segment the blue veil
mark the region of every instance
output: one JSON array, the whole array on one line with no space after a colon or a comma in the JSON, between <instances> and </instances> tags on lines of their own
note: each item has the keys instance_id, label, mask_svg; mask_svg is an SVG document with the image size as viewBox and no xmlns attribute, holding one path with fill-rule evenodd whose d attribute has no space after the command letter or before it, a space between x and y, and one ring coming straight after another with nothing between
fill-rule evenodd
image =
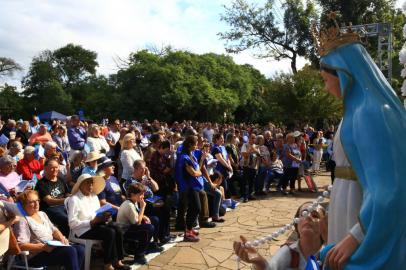
<instances>
[{"instance_id":1,"label":"blue veil","mask_svg":"<svg viewBox=\"0 0 406 270\"><path fill-rule=\"evenodd\" d=\"M344 150L359 180L363 193L363 199L359 216L359 220L365 235L364 239L347 263L345 269L405 269L406 265L406 124L406 111L395 93L363 46L358 43L352 43L337 48L321 58L320 65L337 71L344 104L344 114L340 136Z\"/></svg>"}]
</instances>

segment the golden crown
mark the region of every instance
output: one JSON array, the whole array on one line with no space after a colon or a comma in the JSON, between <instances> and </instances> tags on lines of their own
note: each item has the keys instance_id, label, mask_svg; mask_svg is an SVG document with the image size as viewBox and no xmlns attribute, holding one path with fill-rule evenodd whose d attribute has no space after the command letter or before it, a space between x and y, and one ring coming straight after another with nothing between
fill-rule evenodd
<instances>
[{"instance_id":1,"label":"golden crown","mask_svg":"<svg viewBox=\"0 0 406 270\"><path fill-rule=\"evenodd\" d=\"M348 26L340 28L336 20L337 14L336 12L331 12L327 17L335 24L328 28L322 25L319 26L315 23L312 24L312 28L311 30L316 48L320 56L323 56L327 54L331 51L340 46L351 43L361 42L360 36L352 30L352 26L351 22Z\"/></svg>"}]
</instances>

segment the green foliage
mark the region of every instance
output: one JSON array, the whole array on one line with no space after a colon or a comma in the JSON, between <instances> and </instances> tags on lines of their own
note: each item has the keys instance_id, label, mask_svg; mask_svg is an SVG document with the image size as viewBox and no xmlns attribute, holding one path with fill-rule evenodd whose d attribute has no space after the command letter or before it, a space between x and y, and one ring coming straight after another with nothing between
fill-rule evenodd
<instances>
[{"instance_id":1,"label":"green foliage","mask_svg":"<svg viewBox=\"0 0 406 270\"><path fill-rule=\"evenodd\" d=\"M322 21L326 21L326 15L331 11L338 11L340 14L340 22L348 24L350 21L354 25L360 24L381 23L390 23L392 26L392 33L393 37L392 42L393 51L392 56L392 87L399 92L403 79L399 76L402 68L399 62L399 53L405 41L403 34L403 29L406 17L400 9L395 9L395 0L316 0L322 9ZM378 44L377 37L373 38L369 38L366 47L368 51L374 59L377 59L378 51L377 52ZM386 59L387 54L384 54L382 59Z\"/></svg>"},{"instance_id":2,"label":"green foliage","mask_svg":"<svg viewBox=\"0 0 406 270\"><path fill-rule=\"evenodd\" d=\"M21 97L17 91L16 87L5 84L4 86L0 86L0 114L3 115L15 117L16 116L22 116L23 106L24 106L23 101Z\"/></svg>"},{"instance_id":3,"label":"green foliage","mask_svg":"<svg viewBox=\"0 0 406 270\"><path fill-rule=\"evenodd\" d=\"M189 52L168 50L165 54L158 55L147 51L140 51L131 55L128 67L119 71L117 77L119 85L119 91L124 98L121 114L128 118L157 118L171 121L185 118L190 119L219 121L223 119L225 113L230 116L239 104L245 102L243 98L249 97L252 90L252 79L246 68L235 64L230 56L211 54L197 55ZM129 111L128 108L135 108Z\"/></svg>"},{"instance_id":4,"label":"green foliage","mask_svg":"<svg viewBox=\"0 0 406 270\"><path fill-rule=\"evenodd\" d=\"M225 21L231 28L228 32L219 33L219 36L226 41L226 51L236 53L249 49L253 49L259 51L258 56L265 58L269 57L276 60L285 59L290 59L293 73L297 73L296 61L298 56L303 56L313 61L315 60L314 53L310 31L310 27L312 20L317 19L316 9L313 3L308 0L305 5L302 0L287 0L283 6L284 11L283 22L278 22L275 9L275 4L274 0L269 0L261 7L250 3L246 0L234 0L229 7L225 6L225 13L221 15L221 20Z\"/></svg>"},{"instance_id":5,"label":"green foliage","mask_svg":"<svg viewBox=\"0 0 406 270\"><path fill-rule=\"evenodd\" d=\"M323 89L324 85L318 71L307 65L295 75L286 74L282 74L275 76L271 82L270 90L266 91L263 98L266 104L272 104L271 112L266 115L274 115L270 120L287 124L314 123L319 119L324 119L335 122L342 116L341 101L335 99Z\"/></svg>"},{"instance_id":6,"label":"green foliage","mask_svg":"<svg viewBox=\"0 0 406 270\"><path fill-rule=\"evenodd\" d=\"M54 51L52 55L53 64L59 74L59 76L66 88L72 85L80 83L87 79L95 74L98 64L96 60L97 56L95 52L85 49L81 46L72 44L67 45Z\"/></svg>"},{"instance_id":7,"label":"green foliage","mask_svg":"<svg viewBox=\"0 0 406 270\"><path fill-rule=\"evenodd\" d=\"M187 119L206 121L240 121L265 123L269 121L284 123L305 121L314 122L320 118L336 120L341 112L337 103L322 90L322 83L317 70L307 67L295 74L281 74L271 80L267 79L257 70L249 65L237 65L230 56L211 53L200 55L185 51L176 51L168 48L158 53L143 50L130 54L127 65L108 78L104 76L96 76L84 59L80 65L76 55L87 55L90 60L96 54L78 46L68 45L69 50L59 49L57 59L54 51L45 51L33 59L28 72L22 81L23 90L21 94L12 89L8 88L0 93L1 101L8 102L5 107L12 107L15 114L22 109L28 114L55 110L69 115L80 109L84 111L86 116L98 120L105 117L128 119L156 118L168 121ZM90 67L97 67L97 62L90 61ZM60 51L66 52L61 56Z\"/></svg>"}]
</instances>

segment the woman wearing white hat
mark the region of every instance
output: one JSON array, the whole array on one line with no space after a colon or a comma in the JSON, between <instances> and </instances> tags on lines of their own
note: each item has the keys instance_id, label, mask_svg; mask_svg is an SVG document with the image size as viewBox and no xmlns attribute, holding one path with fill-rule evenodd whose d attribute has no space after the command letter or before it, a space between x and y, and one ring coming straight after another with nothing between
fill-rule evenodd
<instances>
[{"instance_id":1,"label":"woman wearing white hat","mask_svg":"<svg viewBox=\"0 0 406 270\"><path fill-rule=\"evenodd\" d=\"M72 189L72 197L67 201L68 218L70 228L77 237L87 239L102 240L102 244L104 252L104 257L105 269L109 270L118 269L131 269L122 263L122 260L124 256L123 241L123 235L121 230L117 227L111 224L107 224L107 221L111 218L111 213L106 212L101 215L96 215L96 211L100 208L100 203L97 195L105 188L105 181L103 177L95 176L88 174L82 174L78 179Z\"/></svg>"}]
</instances>

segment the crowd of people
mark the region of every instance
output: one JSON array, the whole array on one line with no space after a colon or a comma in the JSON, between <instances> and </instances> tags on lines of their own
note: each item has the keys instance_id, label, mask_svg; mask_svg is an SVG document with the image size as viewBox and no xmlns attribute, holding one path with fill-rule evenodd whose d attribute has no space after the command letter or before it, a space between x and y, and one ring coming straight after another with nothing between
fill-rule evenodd
<instances>
[{"instance_id":1,"label":"crowd of people","mask_svg":"<svg viewBox=\"0 0 406 270\"><path fill-rule=\"evenodd\" d=\"M302 190L300 179L306 174L318 174L322 159L329 164L335 163L332 154L332 138L335 130L333 125L324 133L309 126L288 130L271 124L264 126L249 124L217 124L186 121L169 124L157 120L141 122L110 121L106 119L100 124L84 121L74 114L65 121L53 120L49 122L41 121L35 115L30 122L10 120L0 123L0 191L2 200L20 203L26 212L25 218L10 216L4 220L8 226L12 226L19 247L30 252L29 263L34 266L38 265L66 264L64 269L80 269L84 254L83 247L79 245L55 248L46 244L50 239L67 243L70 235L80 238L102 240L105 269L128 269L122 261L126 252L134 255L134 263L146 264L146 253L163 251L163 245L174 240L173 230L184 232L183 241L199 242L199 227L212 228L225 221L226 208L235 208L239 201L244 202L268 195L273 185L282 196L293 195ZM175 218L171 230L171 216ZM71 260L60 260L68 256Z\"/></svg>"}]
</instances>

